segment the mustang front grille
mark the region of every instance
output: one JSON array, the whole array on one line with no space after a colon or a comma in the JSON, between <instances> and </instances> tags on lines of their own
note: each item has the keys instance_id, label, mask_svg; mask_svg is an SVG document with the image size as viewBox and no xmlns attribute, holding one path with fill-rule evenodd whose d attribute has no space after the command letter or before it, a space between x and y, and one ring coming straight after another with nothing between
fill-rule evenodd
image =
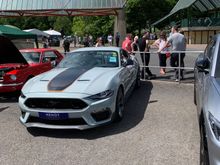
<instances>
[{"instance_id":1,"label":"mustang front grille","mask_svg":"<svg viewBox=\"0 0 220 165\"><path fill-rule=\"evenodd\" d=\"M83 101L79 99L66 99L48 98L30 98L25 101L25 105L30 108L37 109L37 108L48 109L82 109L87 107L89 105Z\"/></svg>"}]
</instances>

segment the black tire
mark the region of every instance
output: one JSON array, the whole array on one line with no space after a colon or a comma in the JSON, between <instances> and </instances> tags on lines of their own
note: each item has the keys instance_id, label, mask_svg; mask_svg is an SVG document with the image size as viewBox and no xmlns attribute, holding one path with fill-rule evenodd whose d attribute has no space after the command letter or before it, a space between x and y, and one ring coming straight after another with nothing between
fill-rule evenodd
<instances>
[{"instance_id":1,"label":"black tire","mask_svg":"<svg viewBox=\"0 0 220 165\"><path fill-rule=\"evenodd\" d=\"M121 121L124 115L124 96L122 88L120 87L117 93L116 104L113 120L114 121L116 122Z\"/></svg>"},{"instance_id":2,"label":"black tire","mask_svg":"<svg viewBox=\"0 0 220 165\"><path fill-rule=\"evenodd\" d=\"M199 117L200 134L200 165L209 165L208 147L207 142L206 136L205 125L203 115L203 113L201 113Z\"/></svg>"},{"instance_id":3,"label":"black tire","mask_svg":"<svg viewBox=\"0 0 220 165\"><path fill-rule=\"evenodd\" d=\"M141 80L140 69L137 74L135 85L136 90L138 88L140 88L141 84Z\"/></svg>"}]
</instances>

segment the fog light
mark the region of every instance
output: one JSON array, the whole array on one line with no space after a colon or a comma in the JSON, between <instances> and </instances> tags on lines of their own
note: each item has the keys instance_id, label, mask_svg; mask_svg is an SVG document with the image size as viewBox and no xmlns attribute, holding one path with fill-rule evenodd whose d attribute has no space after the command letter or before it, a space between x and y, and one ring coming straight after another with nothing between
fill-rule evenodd
<instances>
[{"instance_id":1,"label":"fog light","mask_svg":"<svg viewBox=\"0 0 220 165\"><path fill-rule=\"evenodd\" d=\"M97 122L100 121L109 119L111 114L110 108L104 108L106 109L96 110L91 113L91 115Z\"/></svg>"}]
</instances>

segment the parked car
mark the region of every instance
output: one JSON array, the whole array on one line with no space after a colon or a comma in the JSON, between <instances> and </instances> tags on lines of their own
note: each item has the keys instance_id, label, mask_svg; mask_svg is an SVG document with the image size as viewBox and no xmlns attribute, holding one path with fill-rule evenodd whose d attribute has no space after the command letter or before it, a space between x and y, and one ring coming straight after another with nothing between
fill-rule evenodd
<instances>
[{"instance_id":1,"label":"parked car","mask_svg":"<svg viewBox=\"0 0 220 165\"><path fill-rule=\"evenodd\" d=\"M49 46L54 46L59 47L60 45L60 40L58 36L55 36L51 35L48 40Z\"/></svg>"},{"instance_id":2,"label":"parked car","mask_svg":"<svg viewBox=\"0 0 220 165\"><path fill-rule=\"evenodd\" d=\"M203 164L220 165L220 100L220 48L220 34L214 36L206 48L204 54L200 54L197 59L195 65L195 74L194 97L194 101L197 106L199 117L200 129L202 144L201 148L201 152L203 156L202 158Z\"/></svg>"},{"instance_id":3,"label":"parked car","mask_svg":"<svg viewBox=\"0 0 220 165\"><path fill-rule=\"evenodd\" d=\"M10 40L2 36L0 36L0 48L1 52L0 63L0 93L5 93L19 91L25 83L26 81L35 76L39 74L49 70L55 66L56 64L60 62L63 57L59 52L53 49L27 49L21 50L19 51L13 44Z\"/></svg>"},{"instance_id":4,"label":"parked car","mask_svg":"<svg viewBox=\"0 0 220 165\"><path fill-rule=\"evenodd\" d=\"M22 94L19 98L19 106L21 110L21 114L20 119L21 123L28 127L54 128L59 129L85 129L94 127L114 121L118 121L122 119L124 110L124 101L135 86L140 86L140 81L139 66L135 57L127 60L125 64L121 58L129 56L126 51L122 49L114 47L102 47L84 48L78 49L72 52L61 61L58 66L50 71L35 77L26 83L22 90Z\"/></svg>"}]
</instances>

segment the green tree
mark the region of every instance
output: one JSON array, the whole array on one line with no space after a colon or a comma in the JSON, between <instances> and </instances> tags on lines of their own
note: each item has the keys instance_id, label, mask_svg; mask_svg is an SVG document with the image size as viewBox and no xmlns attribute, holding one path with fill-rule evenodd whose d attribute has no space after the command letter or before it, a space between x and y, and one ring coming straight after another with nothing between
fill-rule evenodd
<instances>
[{"instance_id":1,"label":"green tree","mask_svg":"<svg viewBox=\"0 0 220 165\"><path fill-rule=\"evenodd\" d=\"M67 35L71 35L72 33L72 17L69 17L66 16L62 17L57 17L55 23L54 21L54 25L53 28L58 31L61 31L62 29L64 30L64 34Z\"/></svg>"},{"instance_id":2,"label":"green tree","mask_svg":"<svg viewBox=\"0 0 220 165\"><path fill-rule=\"evenodd\" d=\"M92 16L90 17L74 17L73 22L72 31L79 36L91 35L95 38L105 35L106 37L109 33L113 33L114 17L110 16L96 16L92 17Z\"/></svg>"},{"instance_id":3,"label":"green tree","mask_svg":"<svg viewBox=\"0 0 220 165\"><path fill-rule=\"evenodd\" d=\"M158 20L164 16L164 15L168 14L175 4L176 2L176 0L157 0L151 1L153 0L131 0L127 1L126 13L127 15L127 27L129 32L139 31L137 32L140 34L142 29L150 29L150 25L154 22Z\"/></svg>"}]
</instances>

